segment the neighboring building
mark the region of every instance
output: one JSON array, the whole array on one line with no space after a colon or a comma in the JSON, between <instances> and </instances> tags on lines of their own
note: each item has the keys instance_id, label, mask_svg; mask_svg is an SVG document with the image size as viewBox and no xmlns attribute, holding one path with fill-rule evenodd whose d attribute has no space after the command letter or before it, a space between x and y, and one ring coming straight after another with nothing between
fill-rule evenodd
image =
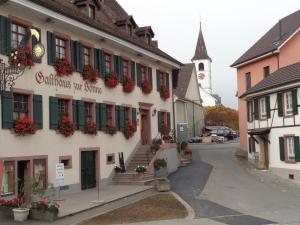
<instances>
[{"instance_id":1,"label":"neighboring building","mask_svg":"<svg viewBox=\"0 0 300 225\"><path fill-rule=\"evenodd\" d=\"M185 64L181 69L178 78L178 85L174 92L175 97L174 98L175 124L176 126L181 123L188 123L188 137L189 139L193 137L200 136L202 133L202 129L204 125L204 117L203 108L201 104L201 99L197 82L197 78L195 65L193 63Z\"/></svg>"},{"instance_id":2,"label":"neighboring building","mask_svg":"<svg viewBox=\"0 0 300 225\"><path fill-rule=\"evenodd\" d=\"M248 90L240 97L248 103L248 124L249 158L256 163L259 168L266 169L270 169L277 174L287 178L293 179L300 184L300 143L299 139L300 133L299 97L300 81L300 62L281 68Z\"/></svg>"},{"instance_id":3,"label":"neighboring building","mask_svg":"<svg viewBox=\"0 0 300 225\"><path fill-rule=\"evenodd\" d=\"M29 50L39 41L34 36L26 38L30 28L36 29L46 50L44 57L31 68L27 67L23 75L17 79L14 87L1 94L0 144L1 142L0 162L4 162L5 171L3 181L4 194L16 193L28 177L37 179L41 187L45 187L50 183L56 184L56 164L62 162L65 168L65 175L62 190L69 191L78 191L95 187L100 182L106 181L114 170L114 166L119 163L118 153L123 153L125 162L139 145L147 145L162 132L163 126L173 129L173 118L172 87L177 84L174 78L182 64L159 49L156 42L152 41L154 33L150 27L139 27L131 16L126 13L116 0L57 1L41 0L33 0L28 1L16 0L1 3L0 12L0 57L7 63L12 49L20 47L24 43ZM17 119L27 117L37 129L35 134L23 136L15 134L16 129L24 130L24 126L16 127ZM128 132L130 127L136 127L136 132L131 136ZM128 84L130 80L136 87L131 93L127 93L132 86ZM65 137L74 125L75 131L73 135ZM118 79L122 83L114 87ZM72 73L72 64L76 70ZM130 136L126 139L124 133ZM96 134L86 134L93 133L96 128ZM68 72L70 76L64 76Z\"/></svg>"},{"instance_id":4,"label":"neighboring building","mask_svg":"<svg viewBox=\"0 0 300 225\"><path fill-rule=\"evenodd\" d=\"M300 11L298 11L282 19L276 24L234 63L231 66L237 69L238 96L239 97L252 87L254 86L279 69L295 63L300 62L300 54L297 53L300 51L300 35L299 31L300 25ZM239 116L240 148L243 150L247 150L249 145L248 140L249 135L247 133L248 128L247 125L247 102L243 99L238 99L238 106ZM267 120L269 125L272 118Z\"/></svg>"},{"instance_id":5,"label":"neighboring building","mask_svg":"<svg viewBox=\"0 0 300 225\"><path fill-rule=\"evenodd\" d=\"M201 25L200 26L200 30L199 32L197 44L194 56L192 59L193 64L194 63L196 70L198 84L203 107L204 106L212 106L221 105L220 101L221 99L217 97L213 94L212 87L212 79L211 66L212 60L208 55L203 35Z\"/></svg>"}]
</instances>

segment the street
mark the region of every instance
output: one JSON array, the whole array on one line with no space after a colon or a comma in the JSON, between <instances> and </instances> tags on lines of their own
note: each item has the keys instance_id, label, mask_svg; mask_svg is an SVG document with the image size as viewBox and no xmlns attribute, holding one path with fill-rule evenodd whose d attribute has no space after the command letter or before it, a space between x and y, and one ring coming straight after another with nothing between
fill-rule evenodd
<instances>
[{"instance_id":1,"label":"street","mask_svg":"<svg viewBox=\"0 0 300 225\"><path fill-rule=\"evenodd\" d=\"M191 205L195 212L196 218L206 218L223 223L233 225L249 225L276 224L300 224L300 190L296 186L290 185L286 182L277 182L276 178L269 176L268 173L256 172L253 168L249 168L248 162L241 162L234 157L234 153L238 148L238 144L233 143L229 144L199 145L193 145L193 164L189 166L182 168L176 173L171 175L172 189L175 192Z\"/></svg>"}]
</instances>

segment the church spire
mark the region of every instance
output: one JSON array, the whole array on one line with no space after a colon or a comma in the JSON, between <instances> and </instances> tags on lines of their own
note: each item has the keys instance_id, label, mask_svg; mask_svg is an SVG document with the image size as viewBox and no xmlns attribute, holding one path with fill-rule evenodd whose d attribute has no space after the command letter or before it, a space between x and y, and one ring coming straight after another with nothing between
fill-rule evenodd
<instances>
[{"instance_id":1,"label":"church spire","mask_svg":"<svg viewBox=\"0 0 300 225\"><path fill-rule=\"evenodd\" d=\"M211 59L208 55L204 39L202 32L201 20L200 22L200 28L197 44L194 56L192 59L192 61L196 60L200 60L207 59L211 61Z\"/></svg>"}]
</instances>

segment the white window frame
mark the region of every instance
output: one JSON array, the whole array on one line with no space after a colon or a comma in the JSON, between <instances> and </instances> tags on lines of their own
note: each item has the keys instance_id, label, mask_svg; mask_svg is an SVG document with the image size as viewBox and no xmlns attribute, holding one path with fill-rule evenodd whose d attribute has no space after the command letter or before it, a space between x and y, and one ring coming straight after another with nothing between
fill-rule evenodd
<instances>
[{"instance_id":1,"label":"white window frame","mask_svg":"<svg viewBox=\"0 0 300 225\"><path fill-rule=\"evenodd\" d=\"M259 101L259 105L260 119L266 119L267 115L266 108L266 101L264 97L262 98L260 98Z\"/></svg>"},{"instance_id":2,"label":"white window frame","mask_svg":"<svg viewBox=\"0 0 300 225\"><path fill-rule=\"evenodd\" d=\"M248 104L248 108L249 106L248 111L249 122L253 122L254 118L254 114L253 116L254 112L254 101L250 101Z\"/></svg>"},{"instance_id":3,"label":"white window frame","mask_svg":"<svg viewBox=\"0 0 300 225\"><path fill-rule=\"evenodd\" d=\"M291 91L289 92L285 92L284 95L284 112L286 116L289 116L293 114L293 106L292 97L292 93Z\"/></svg>"},{"instance_id":4,"label":"white window frame","mask_svg":"<svg viewBox=\"0 0 300 225\"><path fill-rule=\"evenodd\" d=\"M294 147L295 149L294 140L294 136L289 136L287 137L286 138L286 148L287 156L287 160L291 160L294 161L295 159L295 151Z\"/></svg>"}]
</instances>

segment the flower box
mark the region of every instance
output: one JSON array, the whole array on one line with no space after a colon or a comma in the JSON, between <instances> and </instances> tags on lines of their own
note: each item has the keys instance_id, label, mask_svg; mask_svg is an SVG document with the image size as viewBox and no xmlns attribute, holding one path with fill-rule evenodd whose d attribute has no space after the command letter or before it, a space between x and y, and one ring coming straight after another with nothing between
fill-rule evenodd
<instances>
[{"instance_id":1,"label":"flower box","mask_svg":"<svg viewBox=\"0 0 300 225\"><path fill-rule=\"evenodd\" d=\"M28 135L35 134L36 130L34 123L28 118L26 117L22 117L24 118L17 118L14 122L14 127L13 129L15 134L20 136L24 136L30 134Z\"/></svg>"},{"instance_id":2,"label":"flower box","mask_svg":"<svg viewBox=\"0 0 300 225\"><path fill-rule=\"evenodd\" d=\"M34 61L33 57L32 50L28 48L25 50L21 48L17 48L19 49L14 49L11 51L11 55L9 57L8 61L10 65L15 66L19 66L17 67L23 66L27 66L30 68L34 65Z\"/></svg>"},{"instance_id":3,"label":"flower box","mask_svg":"<svg viewBox=\"0 0 300 225\"><path fill-rule=\"evenodd\" d=\"M117 130L115 126L114 126L110 123L106 124L105 134L106 133L112 136L116 134L117 132Z\"/></svg>"},{"instance_id":4,"label":"flower box","mask_svg":"<svg viewBox=\"0 0 300 225\"><path fill-rule=\"evenodd\" d=\"M35 209L31 209L29 215L30 219L37 220L45 221L49 221L51 222L57 220L58 216L58 211L54 210L47 210Z\"/></svg>"},{"instance_id":5,"label":"flower box","mask_svg":"<svg viewBox=\"0 0 300 225\"><path fill-rule=\"evenodd\" d=\"M146 80L142 81L141 88L142 86L142 92L145 94L150 94L152 92L153 86L152 88L152 84L148 79L144 79Z\"/></svg>"},{"instance_id":6,"label":"flower box","mask_svg":"<svg viewBox=\"0 0 300 225\"><path fill-rule=\"evenodd\" d=\"M68 117L62 117L62 118L59 123L58 129L59 133L61 133L63 136L68 137L72 135L73 135L73 134L75 130L74 124L73 124L72 120Z\"/></svg>"},{"instance_id":7,"label":"flower box","mask_svg":"<svg viewBox=\"0 0 300 225\"><path fill-rule=\"evenodd\" d=\"M55 64L54 67L56 72L58 76L68 76L73 74L74 71L75 73L75 68L68 60L64 59L58 59Z\"/></svg>"},{"instance_id":8,"label":"flower box","mask_svg":"<svg viewBox=\"0 0 300 225\"><path fill-rule=\"evenodd\" d=\"M125 75L124 78L123 87L123 91L126 93L130 93L134 90L135 86L135 82L132 78L131 76Z\"/></svg>"},{"instance_id":9,"label":"flower box","mask_svg":"<svg viewBox=\"0 0 300 225\"><path fill-rule=\"evenodd\" d=\"M92 121L88 121L85 127L84 133L86 134L93 135L97 135L97 126L96 122Z\"/></svg>"},{"instance_id":10,"label":"flower box","mask_svg":"<svg viewBox=\"0 0 300 225\"><path fill-rule=\"evenodd\" d=\"M168 87L164 85L164 86L161 87L160 94L161 98L165 100L169 98L170 98L170 91Z\"/></svg>"},{"instance_id":11,"label":"flower box","mask_svg":"<svg viewBox=\"0 0 300 225\"><path fill-rule=\"evenodd\" d=\"M115 88L119 83L118 75L116 73L112 72L108 73L107 73L105 77L105 86L109 88Z\"/></svg>"},{"instance_id":12,"label":"flower box","mask_svg":"<svg viewBox=\"0 0 300 225\"><path fill-rule=\"evenodd\" d=\"M126 139L129 139L134 136L135 131L136 133L136 128L135 124L126 124L125 128L123 133Z\"/></svg>"},{"instance_id":13,"label":"flower box","mask_svg":"<svg viewBox=\"0 0 300 225\"><path fill-rule=\"evenodd\" d=\"M87 66L84 66L82 74L83 80L86 80L91 82L92 83L96 83L99 78L98 71L93 68L93 67L89 65L85 65Z\"/></svg>"}]
</instances>

